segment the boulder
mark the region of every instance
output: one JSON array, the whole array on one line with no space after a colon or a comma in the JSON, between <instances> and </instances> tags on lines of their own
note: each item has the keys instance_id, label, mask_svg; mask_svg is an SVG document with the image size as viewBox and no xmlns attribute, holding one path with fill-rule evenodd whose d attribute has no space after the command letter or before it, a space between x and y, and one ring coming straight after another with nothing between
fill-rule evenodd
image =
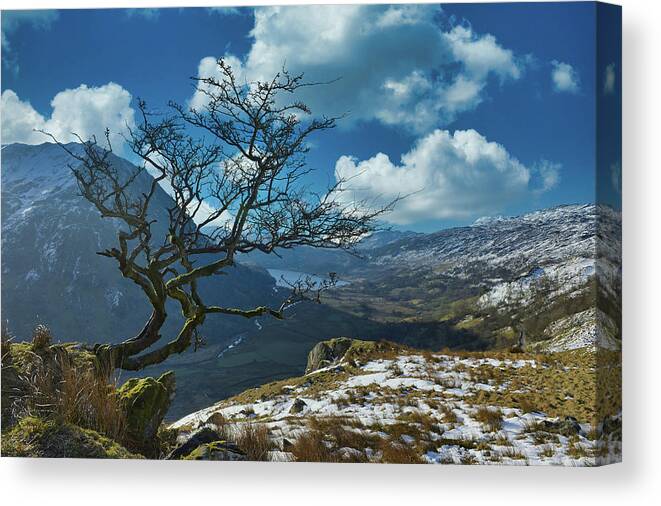
<instances>
[{"instance_id":1,"label":"boulder","mask_svg":"<svg viewBox=\"0 0 661 506\"><path fill-rule=\"evenodd\" d=\"M225 461L243 461L248 460L246 456L235 444L224 441L216 441L200 445L183 459L187 460L202 460Z\"/></svg>"},{"instance_id":2,"label":"boulder","mask_svg":"<svg viewBox=\"0 0 661 506\"><path fill-rule=\"evenodd\" d=\"M206 444L211 443L220 439L220 435L214 430L208 426L204 426L193 432L178 446L168 454L167 459L172 460L180 459L186 457L199 447Z\"/></svg>"},{"instance_id":3,"label":"boulder","mask_svg":"<svg viewBox=\"0 0 661 506\"><path fill-rule=\"evenodd\" d=\"M289 411L289 413L294 414L301 413L307 406L307 404L302 399L296 398L293 403Z\"/></svg>"},{"instance_id":4,"label":"boulder","mask_svg":"<svg viewBox=\"0 0 661 506\"><path fill-rule=\"evenodd\" d=\"M131 452L110 439L94 431L86 429L70 424L44 420L34 417L27 417L20 420L13 428L2 435L2 456L49 458L86 458L117 459L144 458Z\"/></svg>"},{"instance_id":5,"label":"boulder","mask_svg":"<svg viewBox=\"0 0 661 506\"><path fill-rule=\"evenodd\" d=\"M127 428L127 438L130 443L130 448L140 452L147 456L157 457L159 445L157 434L160 426L174 396L175 390L175 381L174 372L170 371L165 373L156 379L152 377L142 378L132 378L122 385L117 392L125 412Z\"/></svg>"},{"instance_id":6,"label":"boulder","mask_svg":"<svg viewBox=\"0 0 661 506\"><path fill-rule=\"evenodd\" d=\"M317 343L309 353L305 373L308 374L322 368L338 363L344 356L353 343L352 339L344 337L339 337Z\"/></svg>"},{"instance_id":7,"label":"boulder","mask_svg":"<svg viewBox=\"0 0 661 506\"><path fill-rule=\"evenodd\" d=\"M561 420L556 421L548 420L544 420L543 425L545 429L549 431L558 433L563 435L567 437L581 433L581 427L577 420L574 417L568 416Z\"/></svg>"}]
</instances>

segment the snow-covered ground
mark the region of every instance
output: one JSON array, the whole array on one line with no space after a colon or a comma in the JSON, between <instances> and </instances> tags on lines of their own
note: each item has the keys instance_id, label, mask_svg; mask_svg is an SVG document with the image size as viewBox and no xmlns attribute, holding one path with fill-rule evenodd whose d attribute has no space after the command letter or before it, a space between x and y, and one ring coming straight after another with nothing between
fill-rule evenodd
<instances>
[{"instance_id":1,"label":"snow-covered ground","mask_svg":"<svg viewBox=\"0 0 661 506\"><path fill-rule=\"evenodd\" d=\"M399 436L401 443L419 448L423 461L430 463L510 464L585 466L595 464L598 445L590 424L552 417L542 412L528 412L512 407L480 404L475 400L479 391L504 392L508 387L508 381L498 382L473 373L487 367L503 372L505 378L523 368L545 368L549 365L530 358L495 358L441 354L426 354L404 353L392 358L376 358L359 365L348 376L342 363L313 372L291 384L281 383L274 393L243 403L231 399L184 417L171 426L188 432L203 425L215 413L221 413L225 419L238 423L262 423L267 425L275 447L285 449L285 441L293 441L306 432L305 420L330 418L346 425L345 429L369 436L388 437L390 427L400 426L404 420L412 430ZM372 460L379 461L379 448L352 448L352 452L363 452ZM292 460L294 455L278 450L273 457L279 460ZM489 423L484 422L485 409L499 414ZM613 451L619 448L619 443L612 443Z\"/></svg>"}]
</instances>

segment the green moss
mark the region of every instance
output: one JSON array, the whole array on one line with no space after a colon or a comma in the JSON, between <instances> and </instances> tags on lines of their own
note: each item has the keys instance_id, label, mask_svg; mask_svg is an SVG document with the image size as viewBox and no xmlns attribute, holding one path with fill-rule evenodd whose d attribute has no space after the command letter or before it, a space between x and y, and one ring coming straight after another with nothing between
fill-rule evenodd
<instances>
[{"instance_id":1,"label":"green moss","mask_svg":"<svg viewBox=\"0 0 661 506\"><path fill-rule=\"evenodd\" d=\"M150 441L155 439L160 425L170 405L174 391L174 372L170 371L163 374L158 378L132 378L117 389L117 394L125 409L128 437L136 446L145 448L150 446Z\"/></svg>"},{"instance_id":2,"label":"green moss","mask_svg":"<svg viewBox=\"0 0 661 506\"><path fill-rule=\"evenodd\" d=\"M86 429L70 424L47 421L33 417L25 417L15 427L2 435L2 456L25 457L60 458L104 458L117 459L142 458L142 456L134 454L110 439L94 431Z\"/></svg>"},{"instance_id":3,"label":"green moss","mask_svg":"<svg viewBox=\"0 0 661 506\"><path fill-rule=\"evenodd\" d=\"M184 460L245 460L245 456L242 452L233 450L227 441L221 440L204 444L198 447L189 454L182 459Z\"/></svg>"},{"instance_id":4,"label":"green moss","mask_svg":"<svg viewBox=\"0 0 661 506\"><path fill-rule=\"evenodd\" d=\"M152 377L142 378L132 378L125 383L117 390L117 394L125 410L127 426L127 436L132 448L145 451L149 454L154 452L158 445L157 433L160 425L169 407L175 389L174 373L170 371L156 379Z\"/></svg>"}]
</instances>

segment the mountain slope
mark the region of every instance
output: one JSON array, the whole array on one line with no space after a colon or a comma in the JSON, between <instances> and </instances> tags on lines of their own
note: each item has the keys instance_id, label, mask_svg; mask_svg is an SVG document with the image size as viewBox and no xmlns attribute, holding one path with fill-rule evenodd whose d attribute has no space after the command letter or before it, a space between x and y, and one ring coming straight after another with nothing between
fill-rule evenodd
<instances>
[{"instance_id":1,"label":"mountain slope","mask_svg":"<svg viewBox=\"0 0 661 506\"><path fill-rule=\"evenodd\" d=\"M471 226L447 229L436 233L408 237L371 250L362 272L352 272L348 278L351 284L342 290L343 298L337 297L338 306L349 311L360 311L374 318L424 322L447 321L455 328L469 331L484 341L483 346L500 347L513 344L519 328L523 327L532 341L557 338L552 323L598 306L599 312L585 313L580 325L589 324L604 331L597 341L609 348L619 347L621 308L619 293L621 282L620 240L621 214L607 207L591 205L571 205L543 210L516 217L479 220Z\"/></svg>"},{"instance_id":2,"label":"mountain slope","mask_svg":"<svg viewBox=\"0 0 661 506\"><path fill-rule=\"evenodd\" d=\"M150 308L142 292L129 280L123 278L112 260L99 256L96 252L115 245L119 222L101 218L97 210L79 195L75 179L67 165L73 160L57 145L46 143L36 146L15 144L2 147L2 319L13 333L26 338L38 321L47 324L57 338L85 342L118 342L136 333L149 315ZM246 306L262 302L273 302L273 279L264 272L237 266L226 276L202 283L201 292L213 303ZM230 341L233 335L247 327L247 322L223 318L208 318L202 330L204 335L218 342ZM155 228L166 226L165 211L172 202L169 196L159 188L153 200L154 216L158 221ZM163 335L174 334L181 323L180 310L173 304ZM151 183L151 176L143 171L129 190L144 193ZM113 155L112 164L127 175L133 167L127 161Z\"/></svg>"},{"instance_id":3,"label":"mountain slope","mask_svg":"<svg viewBox=\"0 0 661 506\"><path fill-rule=\"evenodd\" d=\"M498 353L422 353L387 342L375 343L340 339L318 344L334 350L344 341L344 351L325 367L311 370L303 376L263 385L184 417L172 425L184 441L198 430L214 431L231 441L251 427L264 429L272 449L268 460L348 462L426 463L587 466L619 461L621 454L621 424L619 354L609 353L596 362L596 354L585 349L549 355Z\"/></svg>"}]
</instances>

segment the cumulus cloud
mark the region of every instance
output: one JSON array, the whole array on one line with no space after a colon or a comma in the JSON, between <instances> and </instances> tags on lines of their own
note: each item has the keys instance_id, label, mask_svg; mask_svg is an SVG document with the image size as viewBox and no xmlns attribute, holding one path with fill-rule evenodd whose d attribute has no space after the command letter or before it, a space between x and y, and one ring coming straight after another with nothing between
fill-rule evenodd
<instances>
[{"instance_id":1,"label":"cumulus cloud","mask_svg":"<svg viewBox=\"0 0 661 506\"><path fill-rule=\"evenodd\" d=\"M350 156L341 156L335 164L335 178L346 181L339 197L347 203L359 201L371 206L382 206L399 197L404 197L384 219L394 224L404 225L423 220L444 219L465 219L499 212L514 202L529 198L537 193L549 190L559 182L559 165L541 161L536 167L528 168L514 157L500 144L490 141L474 130L450 131L437 129L419 140L409 152L403 154L399 163L393 163L387 155L379 153L367 160L360 161ZM533 179L539 179L538 187L534 186Z\"/></svg>"},{"instance_id":2,"label":"cumulus cloud","mask_svg":"<svg viewBox=\"0 0 661 506\"><path fill-rule=\"evenodd\" d=\"M554 89L557 92L577 93L580 88L580 78L576 70L570 64L553 60L551 63L552 66L551 77Z\"/></svg>"},{"instance_id":3,"label":"cumulus cloud","mask_svg":"<svg viewBox=\"0 0 661 506\"><path fill-rule=\"evenodd\" d=\"M74 89L68 89L58 93L51 102L52 111L49 117L44 116L34 109L28 101L22 101L13 90L5 90L1 95L2 116L1 135L3 143L20 142L30 144L38 144L49 140L44 134L34 131L38 129L48 131L61 141L66 142L75 140L74 132L86 139L93 135L102 140L106 127L110 129L116 145L121 142L120 133L125 131L126 125L134 125L134 112L130 105L131 99L130 93L119 85L112 82L99 87L89 87L83 84Z\"/></svg>"},{"instance_id":4,"label":"cumulus cloud","mask_svg":"<svg viewBox=\"0 0 661 506\"><path fill-rule=\"evenodd\" d=\"M615 71L615 63L611 63L606 66L604 73L604 78L603 91L605 95L613 94L615 90L615 82L616 78Z\"/></svg>"},{"instance_id":5,"label":"cumulus cloud","mask_svg":"<svg viewBox=\"0 0 661 506\"><path fill-rule=\"evenodd\" d=\"M19 66L10 41L11 36L21 25L29 25L36 29L49 29L54 21L58 20L59 14L57 10L7 10L2 12L1 29L1 41L3 66L7 69L15 73L19 72Z\"/></svg>"},{"instance_id":6,"label":"cumulus cloud","mask_svg":"<svg viewBox=\"0 0 661 506\"><path fill-rule=\"evenodd\" d=\"M469 26L455 26L444 32L435 19L443 12L434 5L327 5L323 6L265 7L255 9L255 20L251 35L253 43L246 57L242 61L232 55L224 55L243 80L269 79L285 65L293 73L305 72L306 79L317 82L333 82L324 86L303 89L300 96L316 114L337 115L349 113L344 124L375 119L387 125L401 125L418 132L426 132L438 124L451 122L458 113L475 108L484 98L486 86L491 76L501 83L520 78L524 63L509 50L502 47L492 35L475 33ZM217 76L214 57L207 57L200 62L198 75L202 77ZM203 105L206 99L201 90L197 90L189 104L195 108Z\"/></svg>"}]
</instances>

